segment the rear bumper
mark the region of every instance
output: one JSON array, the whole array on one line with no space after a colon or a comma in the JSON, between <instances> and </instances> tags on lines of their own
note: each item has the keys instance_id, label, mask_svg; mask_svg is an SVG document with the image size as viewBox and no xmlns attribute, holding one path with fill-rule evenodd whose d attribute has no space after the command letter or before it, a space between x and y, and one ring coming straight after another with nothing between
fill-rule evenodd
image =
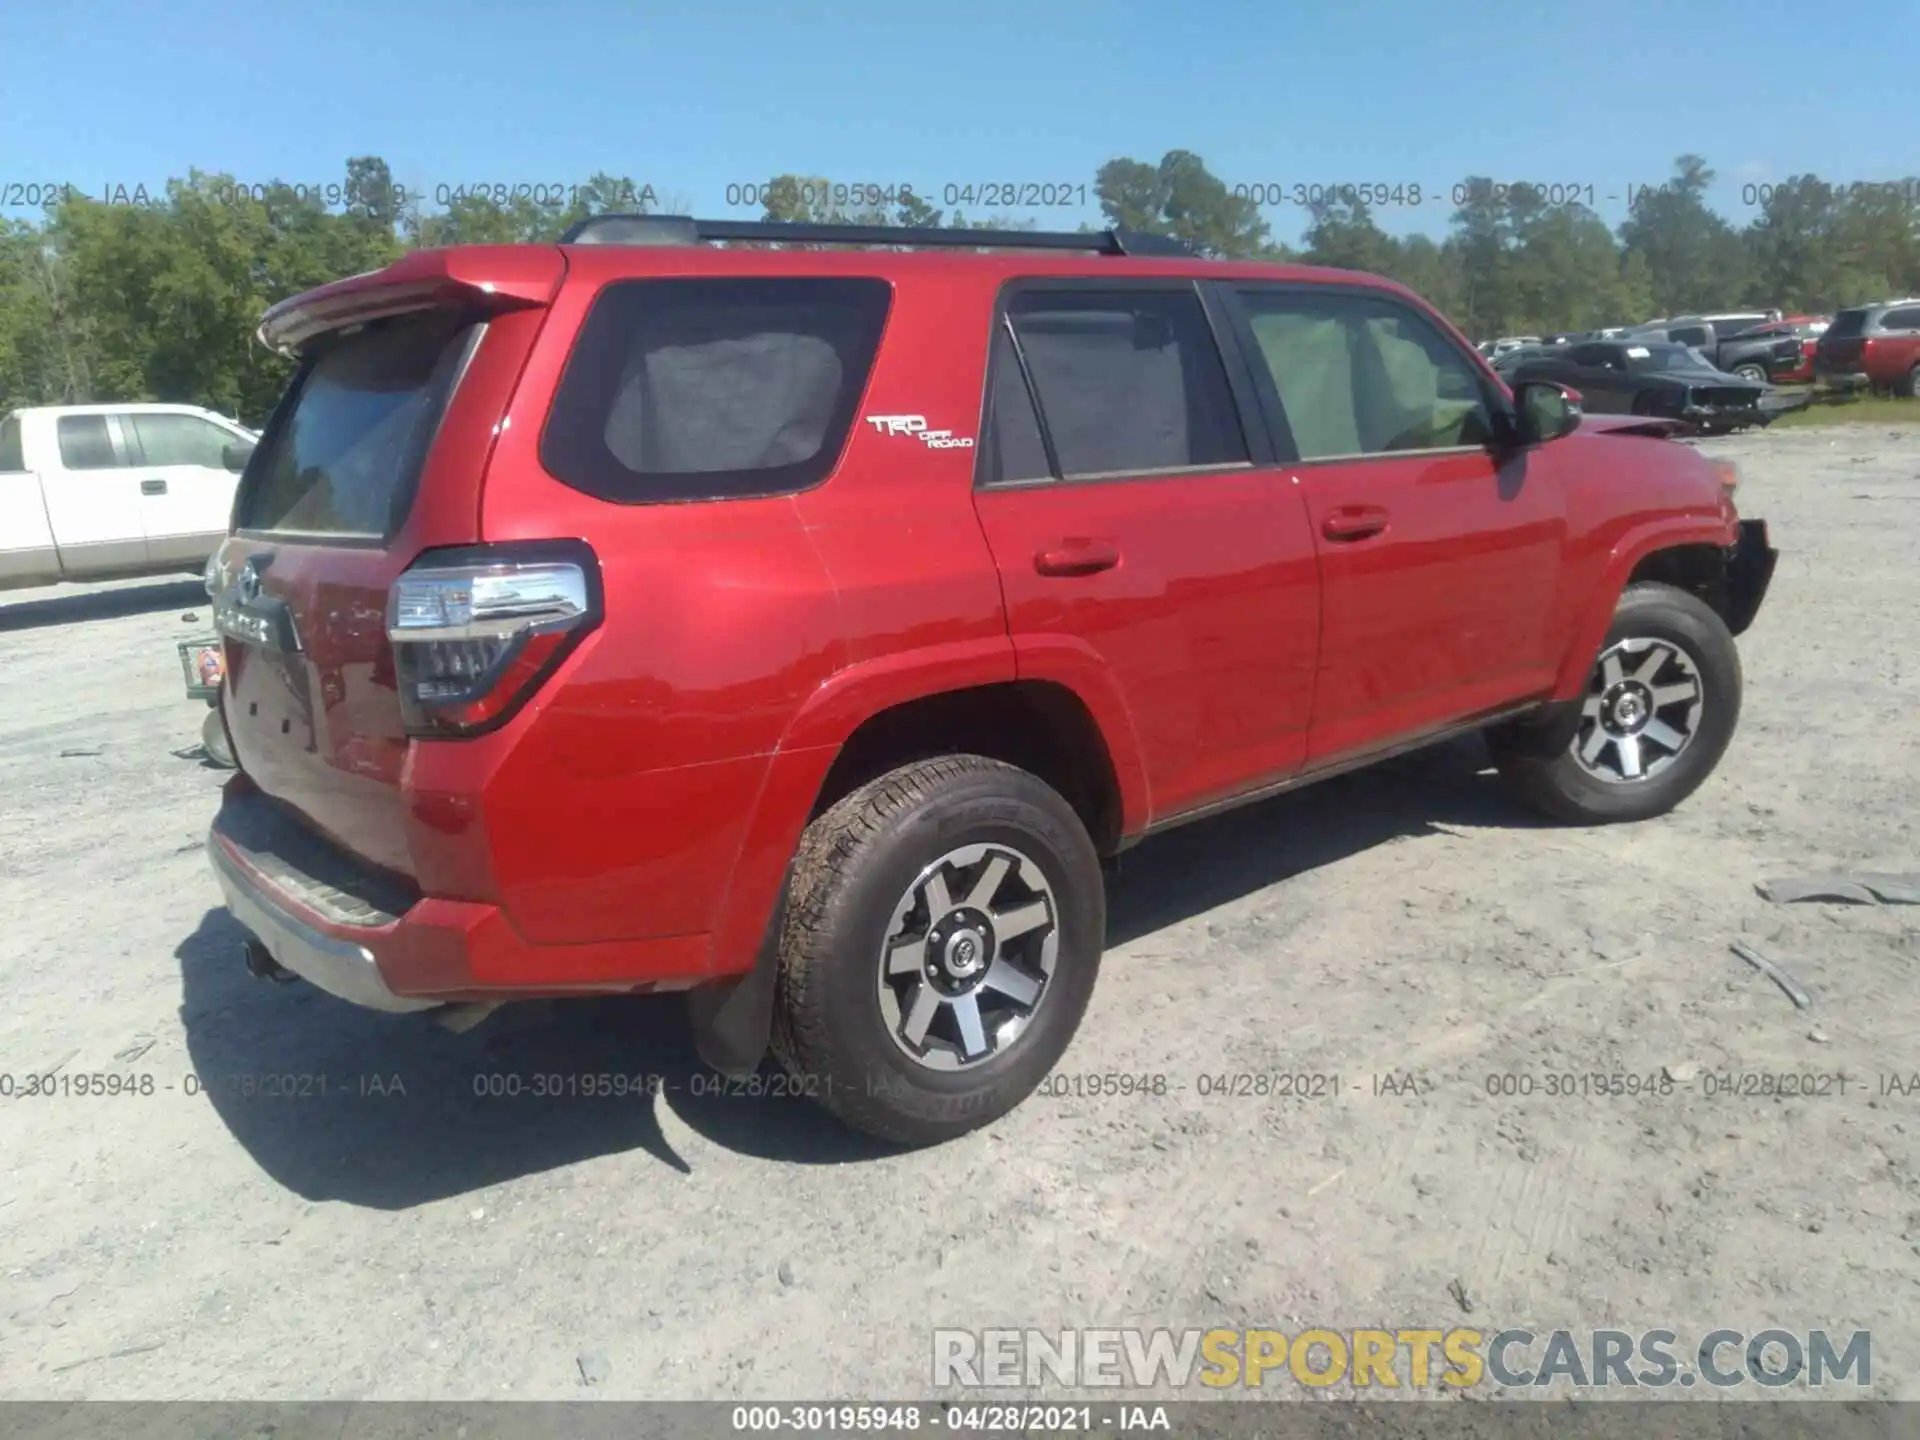
<instances>
[{"instance_id":1,"label":"rear bumper","mask_svg":"<svg viewBox=\"0 0 1920 1440\"><path fill-rule=\"evenodd\" d=\"M267 950L281 966L336 997L371 1009L397 1013L433 1008L439 1001L401 996L388 987L372 950L355 940L331 934L297 914L257 873L247 869L216 831L209 834L208 849L214 872L231 913Z\"/></svg>"},{"instance_id":2,"label":"rear bumper","mask_svg":"<svg viewBox=\"0 0 1920 1440\"><path fill-rule=\"evenodd\" d=\"M374 873L326 844L245 783L229 786L206 840L210 863L231 912L281 966L340 999L374 1010L406 1013L455 1002L681 990L709 978L709 936L693 935L587 944L537 945L520 936L497 906L418 895L393 878Z\"/></svg>"},{"instance_id":3,"label":"rear bumper","mask_svg":"<svg viewBox=\"0 0 1920 1440\"><path fill-rule=\"evenodd\" d=\"M1824 388L1847 391L1869 387L1873 379L1865 370L1834 370L1815 366L1815 383Z\"/></svg>"}]
</instances>

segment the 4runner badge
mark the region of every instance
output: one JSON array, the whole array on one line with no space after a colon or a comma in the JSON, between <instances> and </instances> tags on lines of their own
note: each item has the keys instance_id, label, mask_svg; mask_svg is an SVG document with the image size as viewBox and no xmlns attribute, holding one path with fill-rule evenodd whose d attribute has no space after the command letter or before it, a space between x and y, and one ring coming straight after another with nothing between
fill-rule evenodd
<instances>
[{"instance_id":1,"label":"4runner badge","mask_svg":"<svg viewBox=\"0 0 1920 1440\"><path fill-rule=\"evenodd\" d=\"M877 416L869 415L864 419L882 434L915 437L931 448L973 448L974 440L969 437L956 437L947 429L928 429L925 417L917 415L895 415Z\"/></svg>"}]
</instances>

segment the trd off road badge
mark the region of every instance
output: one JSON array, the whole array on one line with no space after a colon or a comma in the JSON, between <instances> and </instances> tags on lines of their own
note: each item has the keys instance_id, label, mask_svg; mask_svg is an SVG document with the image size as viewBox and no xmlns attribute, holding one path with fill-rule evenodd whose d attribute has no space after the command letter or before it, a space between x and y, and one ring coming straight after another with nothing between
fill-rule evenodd
<instances>
[{"instance_id":1,"label":"trd off road badge","mask_svg":"<svg viewBox=\"0 0 1920 1440\"><path fill-rule=\"evenodd\" d=\"M918 415L870 415L863 418L883 434L917 438L929 448L941 449L956 448L973 448L974 440L970 437L957 437L948 429L928 429L925 417Z\"/></svg>"}]
</instances>

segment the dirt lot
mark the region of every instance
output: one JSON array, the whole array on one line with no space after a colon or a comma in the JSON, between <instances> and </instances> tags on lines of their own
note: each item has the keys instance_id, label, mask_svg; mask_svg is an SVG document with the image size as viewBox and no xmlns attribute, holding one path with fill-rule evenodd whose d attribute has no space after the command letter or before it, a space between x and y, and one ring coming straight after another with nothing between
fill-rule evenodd
<instances>
[{"instance_id":1,"label":"dirt lot","mask_svg":"<svg viewBox=\"0 0 1920 1440\"><path fill-rule=\"evenodd\" d=\"M1038 1097L993 1129L931 1153L878 1155L796 1101L699 1096L672 1002L526 1007L463 1035L249 979L199 845L223 774L184 757L204 711L182 697L172 646L201 600L194 583L0 597L0 908L0 1075L150 1075L152 1094L0 1101L0 1395L17 1398L485 1398L899 1396L927 1394L933 1326L1600 1326L1872 1329L1875 1391L1903 1395L1920 1372L1920 1095L1882 1094L1880 1077L1920 1072L1920 908L1766 903L1754 883L1793 872L1915 870L1920 800L1920 430L1808 430L1714 445L1748 463L1742 508L1771 519L1783 556L1769 603L1743 643L1748 712L1721 774L1675 816L1637 827L1580 832L1536 826L1500 797L1476 741L1173 833L1125 857L1106 968L1068 1069L1168 1079L1160 1098ZM657 1100L478 1099L475 1077L550 1072L661 1072L674 1088ZM1737 1072L1846 1073L1847 1094L1793 1100L1704 1094L1706 1076ZM1313 1100L1200 1094L1201 1076L1269 1071L1340 1076L1340 1093ZM1548 1074L1660 1075L1689 1076L1667 1097L1546 1096ZM1815 997L1808 1013L1728 951L1741 936L1784 964ZM244 1098L253 1076L309 1076L307 1098ZM1536 1084L1530 1099L1488 1094L1503 1074Z\"/></svg>"}]
</instances>

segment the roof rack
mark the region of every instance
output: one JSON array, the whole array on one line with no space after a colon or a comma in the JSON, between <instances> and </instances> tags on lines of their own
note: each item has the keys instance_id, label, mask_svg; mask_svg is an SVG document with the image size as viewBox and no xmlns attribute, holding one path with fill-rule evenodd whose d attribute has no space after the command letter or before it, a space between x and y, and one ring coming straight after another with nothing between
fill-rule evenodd
<instances>
[{"instance_id":1,"label":"roof rack","mask_svg":"<svg viewBox=\"0 0 1920 1440\"><path fill-rule=\"evenodd\" d=\"M1057 232L765 221L701 220L686 216L605 214L582 220L563 233L561 244L600 245L683 246L718 241L743 241L806 244L1060 250L1123 256L1193 257L1194 251L1177 239L1116 228L1084 232Z\"/></svg>"}]
</instances>

